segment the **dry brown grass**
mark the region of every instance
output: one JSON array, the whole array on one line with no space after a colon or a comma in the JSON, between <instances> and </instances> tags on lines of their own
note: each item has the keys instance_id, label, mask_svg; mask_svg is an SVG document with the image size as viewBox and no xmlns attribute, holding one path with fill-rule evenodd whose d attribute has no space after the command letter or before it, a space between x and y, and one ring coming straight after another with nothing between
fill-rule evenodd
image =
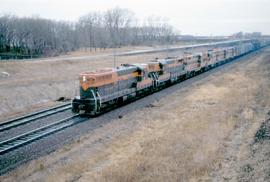
<instances>
[{"instance_id":1,"label":"dry brown grass","mask_svg":"<svg viewBox=\"0 0 270 182\"><path fill-rule=\"evenodd\" d=\"M239 108L239 104L243 105L234 98L241 96L241 93L230 90L225 86L218 87L211 84L201 86L190 93L189 93L184 101L181 102L173 100L179 95L175 94L171 99L162 102L163 107L156 109L150 113L137 113L146 116L145 120L151 120L153 121L131 135L109 146L113 152L109 160L111 164L104 168L100 171L96 171L91 175L84 177L85 181L89 180L89 176L95 181L177 181L198 180L196 177L209 176L208 173L215 163L217 159L221 141L227 136L229 131L232 130L237 122L237 118L233 114ZM236 107L228 112L225 111L232 105ZM165 104L170 102L170 106ZM180 107L185 104L185 108ZM226 79L232 76L228 75ZM161 112L166 110L167 113ZM226 99L230 95L230 99ZM211 89L211 94L208 93Z\"/></svg>"}]
</instances>

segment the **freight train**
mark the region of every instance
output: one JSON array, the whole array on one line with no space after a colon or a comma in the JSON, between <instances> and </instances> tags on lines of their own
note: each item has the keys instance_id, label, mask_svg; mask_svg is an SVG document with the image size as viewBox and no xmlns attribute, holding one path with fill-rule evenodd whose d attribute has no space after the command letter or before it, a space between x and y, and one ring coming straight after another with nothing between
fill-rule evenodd
<instances>
[{"instance_id":1,"label":"freight train","mask_svg":"<svg viewBox=\"0 0 270 182\"><path fill-rule=\"evenodd\" d=\"M97 115L115 106L128 101L136 99L160 90L182 80L189 78L225 63L236 58L268 45L270 43L263 40L251 40L234 46L215 49L200 53L194 54L190 54L179 57L175 57L162 59L157 59L144 64L123 64L116 68L101 69L93 72L84 72L79 75L80 89L80 95L75 97L72 102L72 111L76 113L85 113L91 115Z\"/></svg>"}]
</instances>

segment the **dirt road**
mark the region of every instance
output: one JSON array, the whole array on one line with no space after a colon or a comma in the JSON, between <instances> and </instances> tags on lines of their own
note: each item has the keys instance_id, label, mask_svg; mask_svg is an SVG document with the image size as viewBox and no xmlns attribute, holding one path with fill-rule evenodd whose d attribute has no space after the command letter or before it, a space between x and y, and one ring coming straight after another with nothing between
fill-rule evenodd
<instances>
[{"instance_id":1,"label":"dirt road","mask_svg":"<svg viewBox=\"0 0 270 182\"><path fill-rule=\"evenodd\" d=\"M131 113L104 125L88 135L84 135L78 140L49 155L23 165L5 176L0 177L0 181L270 181L270 162L269 158L270 144L269 112L270 108L270 50L269 48L244 61L235 63L226 70L215 73L201 80L192 83L188 86L150 104L146 107Z\"/></svg>"}]
</instances>

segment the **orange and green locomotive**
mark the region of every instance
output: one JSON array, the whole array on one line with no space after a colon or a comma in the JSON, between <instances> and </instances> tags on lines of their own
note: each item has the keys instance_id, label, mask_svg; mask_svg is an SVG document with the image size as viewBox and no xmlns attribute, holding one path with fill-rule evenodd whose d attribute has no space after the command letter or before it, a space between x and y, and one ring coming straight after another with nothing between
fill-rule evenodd
<instances>
[{"instance_id":1,"label":"orange and green locomotive","mask_svg":"<svg viewBox=\"0 0 270 182\"><path fill-rule=\"evenodd\" d=\"M240 45L211 50L202 53L186 55L179 57L159 59L142 64L124 64L116 68L103 69L92 72L84 72L79 75L80 87L80 95L75 97L72 102L72 111L76 113L86 113L92 115L98 114L107 109L126 101L138 98L150 93L157 91L167 86L200 73L222 64L235 58L248 53L258 48L258 45L251 42L247 42Z\"/></svg>"}]
</instances>

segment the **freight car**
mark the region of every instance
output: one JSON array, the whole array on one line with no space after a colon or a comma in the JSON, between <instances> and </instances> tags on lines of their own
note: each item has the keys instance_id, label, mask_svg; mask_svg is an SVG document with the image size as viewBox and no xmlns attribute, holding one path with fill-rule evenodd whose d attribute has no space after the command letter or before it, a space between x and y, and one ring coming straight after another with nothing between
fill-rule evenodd
<instances>
[{"instance_id":1,"label":"freight car","mask_svg":"<svg viewBox=\"0 0 270 182\"><path fill-rule=\"evenodd\" d=\"M96 115L121 103L141 97L147 94L149 94L182 80L188 78L215 67L228 61L248 53L261 47L268 45L270 42L260 41L257 40L240 44L235 46L211 50L202 53L185 55L181 57L177 57L162 59L157 59L144 64L124 64L116 68L104 69L98 70L94 72L84 72L79 75L80 87L80 95L75 97L72 102L72 111L76 113L86 113L92 115Z\"/></svg>"}]
</instances>

